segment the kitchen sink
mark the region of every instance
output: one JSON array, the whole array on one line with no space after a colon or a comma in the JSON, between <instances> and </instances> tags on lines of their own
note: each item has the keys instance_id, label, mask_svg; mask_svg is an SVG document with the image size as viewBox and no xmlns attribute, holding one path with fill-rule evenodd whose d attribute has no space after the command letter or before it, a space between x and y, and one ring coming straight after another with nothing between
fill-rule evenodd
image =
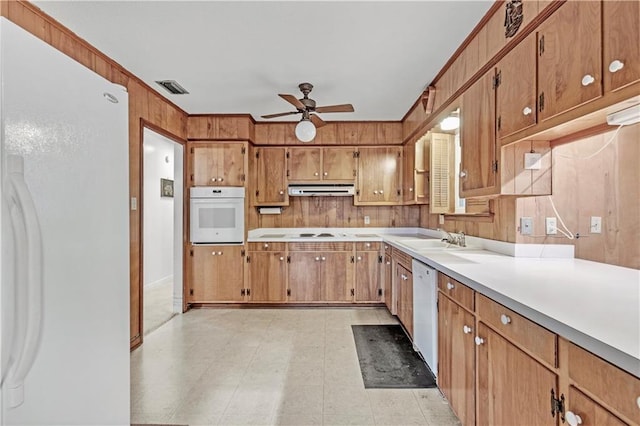
<instances>
[{"instance_id":1,"label":"kitchen sink","mask_svg":"<svg viewBox=\"0 0 640 426\"><path fill-rule=\"evenodd\" d=\"M424 239L422 240L404 240L400 241L400 243L410 248L418 250L429 249L458 249L462 248L462 247L448 243L448 242L437 239Z\"/></svg>"},{"instance_id":2,"label":"kitchen sink","mask_svg":"<svg viewBox=\"0 0 640 426\"><path fill-rule=\"evenodd\" d=\"M301 238L324 237L334 237L336 236L330 233L321 233L317 234L313 233L302 233L297 235Z\"/></svg>"}]
</instances>

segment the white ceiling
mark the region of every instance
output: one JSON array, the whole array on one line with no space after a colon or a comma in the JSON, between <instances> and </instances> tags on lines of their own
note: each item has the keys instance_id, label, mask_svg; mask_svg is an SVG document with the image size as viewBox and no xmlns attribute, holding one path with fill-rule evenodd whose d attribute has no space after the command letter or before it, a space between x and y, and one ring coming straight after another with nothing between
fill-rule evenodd
<instances>
[{"instance_id":1,"label":"white ceiling","mask_svg":"<svg viewBox=\"0 0 640 426\"><path fill-rule=\"evenodd\" d=\"M320 105L353 103L355 113L321 114L324 120L399 120L491 6L492 0L451 1L324 1L119 1L35 1L36 5L123 66L190 114L205 113L250 113L257 121L261 115L294 110L289 104L277 97L277 93L289 93L301 97L297 84L307 81L315 86L310 96ZM171 95L153 82L164 79L176 80L189 91L188 95Z\"/></svg>"}]
</instances>

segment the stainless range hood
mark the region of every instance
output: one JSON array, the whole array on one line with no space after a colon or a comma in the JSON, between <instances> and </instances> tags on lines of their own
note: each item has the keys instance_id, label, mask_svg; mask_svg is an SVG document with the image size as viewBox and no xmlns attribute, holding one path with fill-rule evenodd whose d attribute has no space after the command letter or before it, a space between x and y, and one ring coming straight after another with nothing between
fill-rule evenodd
<instances>
[{"instance_id":1,"label":"stainless range hood","mask_svg":"<svg viewBox=\"0 0 640 426\"><path fill-rule=\"evenodd\" d=\"M288 194L291 196L353 196L355 192L354 184L291 184L288 188Z\"/></svg>"}]
</instances>

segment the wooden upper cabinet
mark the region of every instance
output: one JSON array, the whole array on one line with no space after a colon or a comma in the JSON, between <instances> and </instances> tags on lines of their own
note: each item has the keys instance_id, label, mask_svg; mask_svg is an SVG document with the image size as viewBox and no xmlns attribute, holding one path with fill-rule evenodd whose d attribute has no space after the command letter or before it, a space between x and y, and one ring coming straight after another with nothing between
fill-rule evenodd
<instances>
[{"instance_id":1,"label":"wooden upper cabinet","mask_svg":"<svg viewBox=\"0 0 640 426\"><path fill-rule=\"evenodd\" d=\"M496 137L495 128L495 95L494 82L495 70L492 69L477 81L463 94L461 112L461 150L460 193L461 197L491 195L499 191L497 177L498 171Z\"/></svg>"},{"instance_id":2,"label":"wooden upper cabinet","mask_svg":"<svg viewBox=\"0 0 640 426\"><path fill-rule=\"evenodd\" d=\"M243 267L244 257L242 252L243 246L192 246L189 252L187 271L189 292L187 298L189 303L241 302L245 299Z\"/></svg>"},{"instance_id":3,"label":"wooden upper cabinet","mask_svg":"<svg viewBox=\"0 0 640 426\"><path fill-rule=\"evenodd\" d=\"M289 181L295 182L316 181L347 182L353 182L355 178L356 165L356 160L354 154L354 148L318 148L294 147L289 149Z\"/></svg>"},{"instance_id":4,"label":"wooden upper cabinet","mask_svg":"<svg viewBox=\"0 0 640 426\"><path fill-rule=\"evenodd\" d=\"M247 143L234 143L214 142L212 143L203 143L192 146L190 150L191 162L191 184L194 186L244 186L245 182L245 167Z\"/></svg>"},{"instance_id":5,"label":"wooden upper cabinet","mask_svg":"<svg viewBox=\"0 0 640 426\"><path fill-rule=\"evenodd\" d=\"M602 78L601 2L590 1L568 0L544 22L538 28L538 97L539 120L543 121L602 96L603 91Z\"/></svg>"},{"instance_id":6,"label":"wooden upper cabinet","mask_svg":"<svg viewBox=\"0 0 640 426\"><path fill-rule=\"evenodd\" d=\"M288 197L286 171L287 169L286 148L282 147L261 147L254 150L251 157L252 164L251 171L253 174L252 181L254 184L254 205L258 206L263 205L273 206L284 205L288 205L289 202Z\"/></svg>"},{"instance_id":7,"label":"wooden upper cabinet","mask_svg":"<svg viewBox=\"0 0 640 426\"><path fill-rule=\"evenodd\" d=\"M359 148L358 164L357 191L354 201L354 205L383 205L398 204L401 200L401 173L402 147L396 146L391 147L371 147Z\"/></svg>"},{"instance_id":8,"label":"wooden upper cabinet","mask_svg":"<svg viewBox=\"0 0 640 426\"><path fill-rule=\"evenodd\" d=\"M537 116L536 91L536 34L532 33L513 49L499 62L496 83L496 89L497 131L500 138L507 136L536 124Z\"/></svg>"},{"instance_id":9,"label":"wooden upper cabinet","mask_svg":"<svg viewBox=\"0 0 640 426\"><path fill-rule=\"evenodd\" d=\"M606 92L614 91L640 80L640 4L637 0L627 1L614 1L608 0L603 2L603 55L604 87Z\"/></svg>"},{"instance_id":10,"label":"wooden upper cabinet","mask_svg":"<svg viewBox=\"0 0 640 426\"><path fill-rule=\"evenodd\" d=\"M416 143L409 143L403 147L403 165L402 194L403 204L415 204L415 182L416 174L415 159L416 155L415 150Z\"/></svg>"}]
</instances>

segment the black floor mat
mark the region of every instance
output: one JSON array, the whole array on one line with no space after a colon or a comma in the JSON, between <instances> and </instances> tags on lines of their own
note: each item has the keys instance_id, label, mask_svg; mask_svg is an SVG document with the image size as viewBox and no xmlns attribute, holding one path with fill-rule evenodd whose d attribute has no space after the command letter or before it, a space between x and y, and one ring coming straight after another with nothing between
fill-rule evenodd
<instances>
[{"instance_id":1,"label":"black floor mat","mask_svg":"<svg viewBox=\"0 0 640 426\"><path fill-rule=\"evenodd\" d=\"M431 388L436 387L435 378L426 364L414 350L409 339L400 325L352 325L353 332L360 366L365 388Z\"/></svg>"}]
</instances>

